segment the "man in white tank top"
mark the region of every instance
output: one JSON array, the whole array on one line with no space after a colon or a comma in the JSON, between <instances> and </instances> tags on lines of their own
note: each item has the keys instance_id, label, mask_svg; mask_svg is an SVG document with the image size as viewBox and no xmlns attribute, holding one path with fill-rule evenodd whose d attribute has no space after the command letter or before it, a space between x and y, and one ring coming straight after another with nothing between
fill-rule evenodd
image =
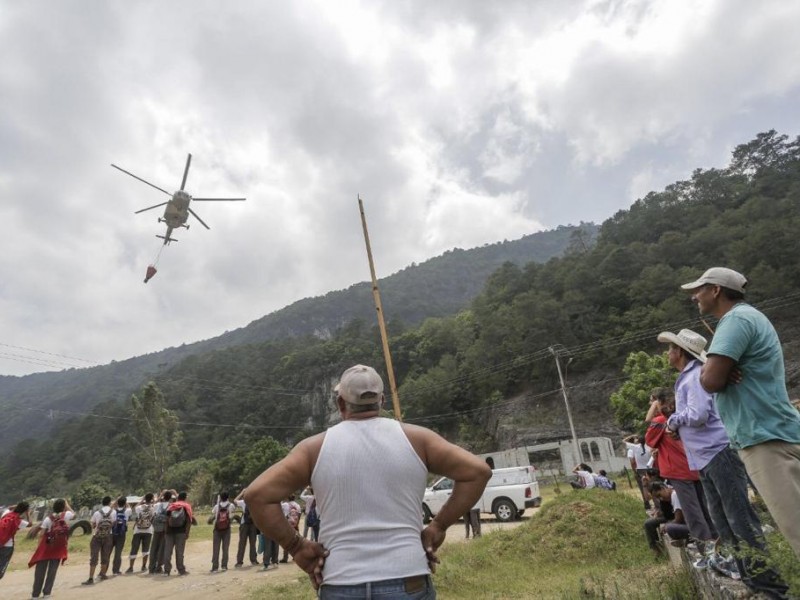
<instances>
[{"instance_id":1,"label":"man in white tank top","mask_svg":"<svg viewBox=\"0 0 800 600\"><path fill-rule=\"evenodd\" d=\"M377 594L383 600L402 598L428 600L436 598L430 575L438 561L436 551L444 540L446 530L478 501L492 472L484 461L428 429L380 417L380 408L384 399L382 379L372 367L357 365L344 371L337 389L337 405L343 421L325 432L303 440L285 458L268 469L247 487L245 498L255 522L265 535L275 540L293 556L295 563L307 572L321 599L368 597ZM316 506L321 522L318 544L299 535L284 518L280 505L282 498L311 484L315 491ZM452 478L455 483L450 498L427 527L422 525L422 501L429 472Z\"/></svg>"}]
</instances>

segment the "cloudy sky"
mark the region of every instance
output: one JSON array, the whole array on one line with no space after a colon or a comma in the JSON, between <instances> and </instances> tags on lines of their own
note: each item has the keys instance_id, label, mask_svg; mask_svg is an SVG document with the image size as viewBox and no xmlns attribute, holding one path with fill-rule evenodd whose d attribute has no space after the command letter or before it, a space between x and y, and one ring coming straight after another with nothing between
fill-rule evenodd
<instances>
[{"instance_id":1,"label":"cloudy sky","mask_svg":"<svg viewBox=\"0 0 800 600\"><path fill-rule=\"evenodd\" d=\"M604 1L305 1L283 2L0 0L0 374L11 375L107 362L215 336L303 298L369 279L356 197L364 199L379 277L456 247L468 248L566 224L604 220L648 192L689 176L693 168L725 167L733 147L772 127L793 137L800 133L800 3L780 0ZM168 199L163 194L109 167L113 162L171 192L179 188L186 155L194 154L186 190L197 196L247 196L247 202L193 204L211 231L195 223L162 252L156 277L144 286L145 269L159 251L160 209L134 216L134 211Z\"/></svg>"}]
</instances>

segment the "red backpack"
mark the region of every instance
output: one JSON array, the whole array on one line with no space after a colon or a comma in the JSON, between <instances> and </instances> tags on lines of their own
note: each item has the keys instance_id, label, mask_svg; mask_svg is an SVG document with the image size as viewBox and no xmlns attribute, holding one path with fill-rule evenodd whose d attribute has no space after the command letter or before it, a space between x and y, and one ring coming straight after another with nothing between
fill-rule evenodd
<instances>
[{"instance_id":1,"label":"red backpack","mask_svg":"<svg viewBox=\"0 0 800 600\"><path fill-rule=\"evenodd\" d=\"M4 546L9 540L13 539L17 531L18 531L21 520L21 515L13 511L12 511L0 518L0 546Z\"/></svg>"},{"instance_id":2,"label":"red backpack","mask_svg":"<svg viewBox=\"0 0 800 600\"><path fill-rule=\"evenodd\" d=\"M226 530L230 528L230 517L229 513L230 505L226 508L218 507L217 515L215 525L215 529L221 531Z\"/></svg>"},{"instance_id":3,"label":"red backpack","mask_svg":"<svg viewBox=\"0 0 800 600\"><path fill-rule=\"evenodd\" d=\"M51 517L51 526L46 535L46 540L48 544L53 544L66 546L69 536L69 527L64 518L64 513L58 514L54 513Z\"/></svg>"}]
</instances>

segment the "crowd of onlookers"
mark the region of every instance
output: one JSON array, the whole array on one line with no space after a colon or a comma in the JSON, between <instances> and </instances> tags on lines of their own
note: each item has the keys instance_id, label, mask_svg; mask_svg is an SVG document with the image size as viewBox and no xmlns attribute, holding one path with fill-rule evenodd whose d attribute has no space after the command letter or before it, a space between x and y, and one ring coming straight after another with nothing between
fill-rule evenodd
<instances>
[{"instance_id":1,"label":"crowd of onlookers","mask_svg":"<svg viewBox=\"0 0 800 600\"><path fill-rule=\"evenodd\" d=\"M788 598L788 586L769 563L763 525L751 501L751 493L760 496L781 533L800 558L800 520L796 509L800 504L800 413L788 397L781 344L773 325L765 315L744 301L747 278L729 268L715 267L707 270L700 278L680 287L689 292L701 315L718 319L710 347L705 337L689 329L658 334L658 341L667 345L668 364L678 373L674 389L653 389L645 418L645 434L625 438L630 459L648 516L644 526L649 546L657 553L663 552L665 543L692 547L698 556L693 567L712 570L743 581L754 592L770 598ZM577 466L575 487L592 487L597 481L585 464Z\"/></svg>"},{"instance_id":2,"label":"crowd of onlookers","mask_svg":"<svg viewBox=\"0 0 800 600\"><path fill-rule=\"evenodd\" d=\"M186 544L196 519L186 492L165 489L159 494L149 493L131 504L125 496L114 499L106 495L90 517L91 531L89 573L83 584L89 586L113 576L135 573L138 556L142 556L138 571L146 574L168 576L175 570L179 576L190 575L184 561ZM28 536L39 540L28 565L35 568L32 597L49 596L52 592L59 566L68 558L68 542L75 520L76 513L65 499L57 499L41 522L33 527L29 503L23 501L5 511L0 518L0 580L4 575L13 554L15 536L20 530L28 529ZM278 543L262 536L253 522L242 493L232 500L226 491L219 494L208 518L208 524L213 526L211 572L226 571L228 567L231 536L234 525L238 523L238 545L234 567L243 568L246 550L251 565L259 565L258 554L263 555L263 569L269 569L289 560L286 551L280 561ZM301 494L302 508L292 495L281 504L287 521L298 531L302 512L306 514L303 536L318 539L320 521L313 492L310 487ZM123 572L125 548L129 541L128 567Z\"/></svg>"}]
</instances>

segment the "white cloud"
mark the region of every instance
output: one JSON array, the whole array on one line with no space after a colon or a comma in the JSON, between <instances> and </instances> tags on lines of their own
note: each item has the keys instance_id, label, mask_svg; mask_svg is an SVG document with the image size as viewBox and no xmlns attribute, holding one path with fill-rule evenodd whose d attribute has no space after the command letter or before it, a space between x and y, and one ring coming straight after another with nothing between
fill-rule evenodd
<instances>
[{"instance_id":1,"label":"white cloud","mask_svg":"<svg viewBox=\"0 0 800 600\"><path fill-rule=\"evenodd\" d=\"M355 194L363 196L379 272L382 276L456 246L464 248L518 237L541 228L607 217L649 191L689 174L694 167L721 166L732 147L773 126L794 136L799 130L800 57L794 29L800 6L775 0L760 3L757 11L742 0L535 2L298 2L279 4L245 1L223 6L209 0L93 3L0 0L0 87L5 119L0 119L0 332L0 342L104 362L216 335L301 298L342 288L368 277ZM186 189L197 195L247 196L247 203L194 205L211 230L196 223L163 252L157 277L143 286L144 270L159 249L158 209L134 216L134 211L162 200L162 194L108 167L113 162L170 191L178 188L187 153L194 155ZM39 368L0 357L0 373L21 373Z\"/></svg>"}]
</instances>

